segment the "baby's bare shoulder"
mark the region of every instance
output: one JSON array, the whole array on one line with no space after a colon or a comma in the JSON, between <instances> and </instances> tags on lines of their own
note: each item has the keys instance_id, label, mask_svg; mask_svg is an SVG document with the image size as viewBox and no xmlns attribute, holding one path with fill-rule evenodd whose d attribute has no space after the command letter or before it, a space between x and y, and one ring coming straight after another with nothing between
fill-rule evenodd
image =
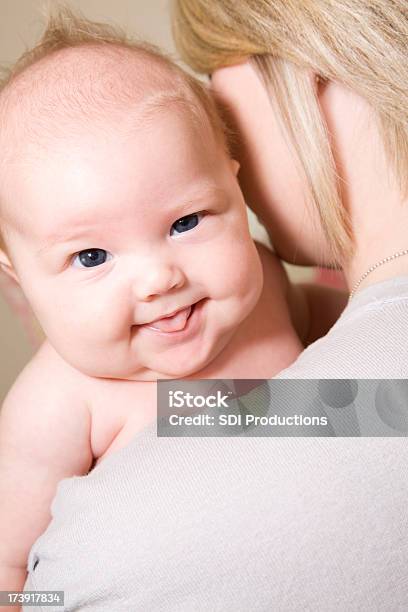
<instances>
[{"instance_id":1,"label":"baby's bare shoulder","mask_svg":"<svg viewBox=\"0 0 408 612\"><path fill-rule=\"evenodd\" d=\"M49 392L53 390L61 392L63 386L69 385L74 381L78 383L81 379L81 374L72 367L66 362L62 358L55 350L46 339L25 367L17 378L14 386L21 387L25 387L31 384L35 384L36 390L41 392L43 384Z\"/></svg>"},{"instance_id":2,"label":"baby's bare shoulder","mask_svg":"<svg viewBox=\"0 0 408 612\"><path fill-rule=\"evenodd\" d=\"M19 375L6 397L1 410L0 419L1 434L7 445L7 439L19 440L21 452L26 451L35 455L49 457L54 446L56 454L64 442L68 446L82 445L82 461L87 461L84 445L90 430L90 414L81 391L82 384L81 375L62 360L50 344L46 341ZM68 471L72 468L67 466Z\"/></svg>"},{"instance_id":3,"label":"baby's bare shoulder","mask_svg":"<svg viewBox=\"0 0 408 612\"><path fill-rule=\"evenodd\" d=\"M7 402L18 399L36 406L36 410L41 410L41 405L53 403L55 412L60 415L65 406L69 405L71 410L80 410L85 401L86 377L63 360L47 340L45 341L20 373L6 398Z\"/></svg>"}]
</instances>

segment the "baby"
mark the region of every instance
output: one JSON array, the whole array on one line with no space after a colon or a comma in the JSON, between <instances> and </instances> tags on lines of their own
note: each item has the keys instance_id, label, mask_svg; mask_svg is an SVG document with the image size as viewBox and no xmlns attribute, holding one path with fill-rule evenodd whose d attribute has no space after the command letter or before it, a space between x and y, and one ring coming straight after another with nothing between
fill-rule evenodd
<instances>
[{"instance_id":1,"label":"baby","mask_svg":"<svg viewBox=\"0 0 408 612\"><path fill-rule=\"evenodd\" d=\"M19 590L24 586L29 549L51 520L50 508L59 480L76 475L85 475L108 455L120 449L156 418L156 379L175 378L270 378L295 360L311 327L303 290L291 287L280 263L269 250L253 242L249 232L245 205L237 181L238 164L230 159L221 120L205 87L150 47L130 43L107 27L83 21L65 13L51 20L40 45L21 59L0 93L0 218L4 244L1 253L1 267L20 284L46 334L46 341L16 381L3 406L0 419L0 590Z\"/></svg>"}]
</instances>

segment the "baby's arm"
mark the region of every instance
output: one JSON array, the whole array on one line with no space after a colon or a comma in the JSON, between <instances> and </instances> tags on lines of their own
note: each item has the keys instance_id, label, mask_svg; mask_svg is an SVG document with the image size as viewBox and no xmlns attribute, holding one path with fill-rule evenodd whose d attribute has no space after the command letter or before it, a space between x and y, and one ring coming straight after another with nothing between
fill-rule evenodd
<instances>
[{"instance_id":1,"label":"baby's arm","mask_svg":"<svg viewBox=\"0 0 408 612\"><path fill-rule=\"evenodd\" d=\"M278 297L280 290L284 296L286 306L289 312L293 327L303 346L307 346L327 333L337 320L347 304L348 294L343 290L311 283L303 283L295 284L291 282L281 261L268 247L256 242L257 248L263 263L265 277L264 282L275 290L275 302Z\"/></svg>"},{"instance_id":2,"label":"baby's arm","mask_svg":"<svg viewBox=\"0 0 408 612\"><path fill-rule=\"evenodd\" d=\"M92 454L90 444L91 415L85 405L80 403L69 388L69 378L54 379L61 372L51 364L47 351L41 349L17 380L5 401L0 414L0 590L22 590L26 579L26 565L30 548L39 535L45 530L51 518L50 507L59 481L67 477L86 474L92 462Z\"/></svg>"}]
</instances>

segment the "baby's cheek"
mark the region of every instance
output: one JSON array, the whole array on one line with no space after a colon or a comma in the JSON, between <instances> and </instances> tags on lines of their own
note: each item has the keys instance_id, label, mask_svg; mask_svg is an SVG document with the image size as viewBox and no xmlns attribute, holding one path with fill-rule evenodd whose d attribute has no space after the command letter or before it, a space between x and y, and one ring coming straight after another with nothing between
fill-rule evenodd
<instances>
[{"instance_id":1,"label":"baby's cheek","mask_svg":"<svg viewBox=\"0 0 408 612\"><path fill-rule=\"evenodd\" d=\"M75 310L75 306L69 323L76 333L100 346L107 343L119 340L130 328L128 310L122 307L117 301L111 300L105 300L92 303L83 304Z\"/></svg>"},{"instance_id":2,"label":"baby's cheek","mask_svg":"<svg viewBox=\"0 0 408 612\"><path fill-rule=\"evenodd\" d=\"M88 343L90 347L94 344L98 346L118 335L119 331L123 329L126 319L126 314L118 302L119 298L117 295L102 295L95 288L93 292L90 286L86 291L77 292L73 291L62 291L56 292L51 301L42 302L41 317L44 321L44 328L59 338L72 338L72 342L83 343Z\"/></svg>"},{"instance_id":3,"label":"baby's cheek","mask_svg":"<svg viewBox=\"0 0 408 612\"><path fill-rule=\"evenodd\" d=\"M237 234L231 239L221 247L219 259L217 267L213 267L224 284L219 287L227 294L238 295L244 298L253 292L257 293L262 285L262 268L257 250L251 237L244 233Z\"/></svg>"},{"instance_id":4,"label":"baby's cheek","mask_svg":"<svg viewBox=\"0 0 408 612\"><path fill-rule=\"evenodd\" d=\"M53 315L46 317L47 321L45 332L49 340L59 354L72 366L85 374L93 376L104 376L117 374L115 368L119 368L123 363L123 352L129 343L129 327L123 325L120 311L116 310L108 303L96 301L83 301L79 303L72 301L59 304L60 315L54 317Z\"/></svg>"}]
</instances>

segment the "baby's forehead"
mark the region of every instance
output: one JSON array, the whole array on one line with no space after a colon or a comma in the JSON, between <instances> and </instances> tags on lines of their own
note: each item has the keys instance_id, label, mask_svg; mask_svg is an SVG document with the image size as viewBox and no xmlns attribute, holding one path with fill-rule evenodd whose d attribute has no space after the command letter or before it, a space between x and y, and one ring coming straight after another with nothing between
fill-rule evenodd
<instances>
[{"instance_id":1,"label":"baby's forehead","mask_svg":"<svg viewBox=\"0 0 408 612\"><path fill-rule=\"evenodd\" d=\"M163 62L144 51L124 48L118 45L103 46L89 44L56 51L38 61L21 72L6 86L0 96L0 114L2 131L12 142L23 135L40 138L56 131L70 122L92 119L102 116L107 117L128 106L136 108L153 95L161 92L174 90L170 70Z\"/></svg>"},{"instance_id":2,"label":"baby's forehead","mask_svg":"<svg viewBox=\"0 0 408 612\"><path fill-rule=\"evenodd\" d=\"M0 93L0 148L2 155L0 162L0 192L3 179L12 167L13 174L44 155L50 158L56 150L61 149L73 138L88 133L92 136L93 130L114 131L119 133L122 127L126 130L142 116L145 120L143 112L152 107L168 108L167 99L185 96L185 91L172 73L171 68L160 57L154 58L147 52L112 45L100 46L91 44L57 51L33 64L16 76Z\"/></svg>"}]
</instances>

